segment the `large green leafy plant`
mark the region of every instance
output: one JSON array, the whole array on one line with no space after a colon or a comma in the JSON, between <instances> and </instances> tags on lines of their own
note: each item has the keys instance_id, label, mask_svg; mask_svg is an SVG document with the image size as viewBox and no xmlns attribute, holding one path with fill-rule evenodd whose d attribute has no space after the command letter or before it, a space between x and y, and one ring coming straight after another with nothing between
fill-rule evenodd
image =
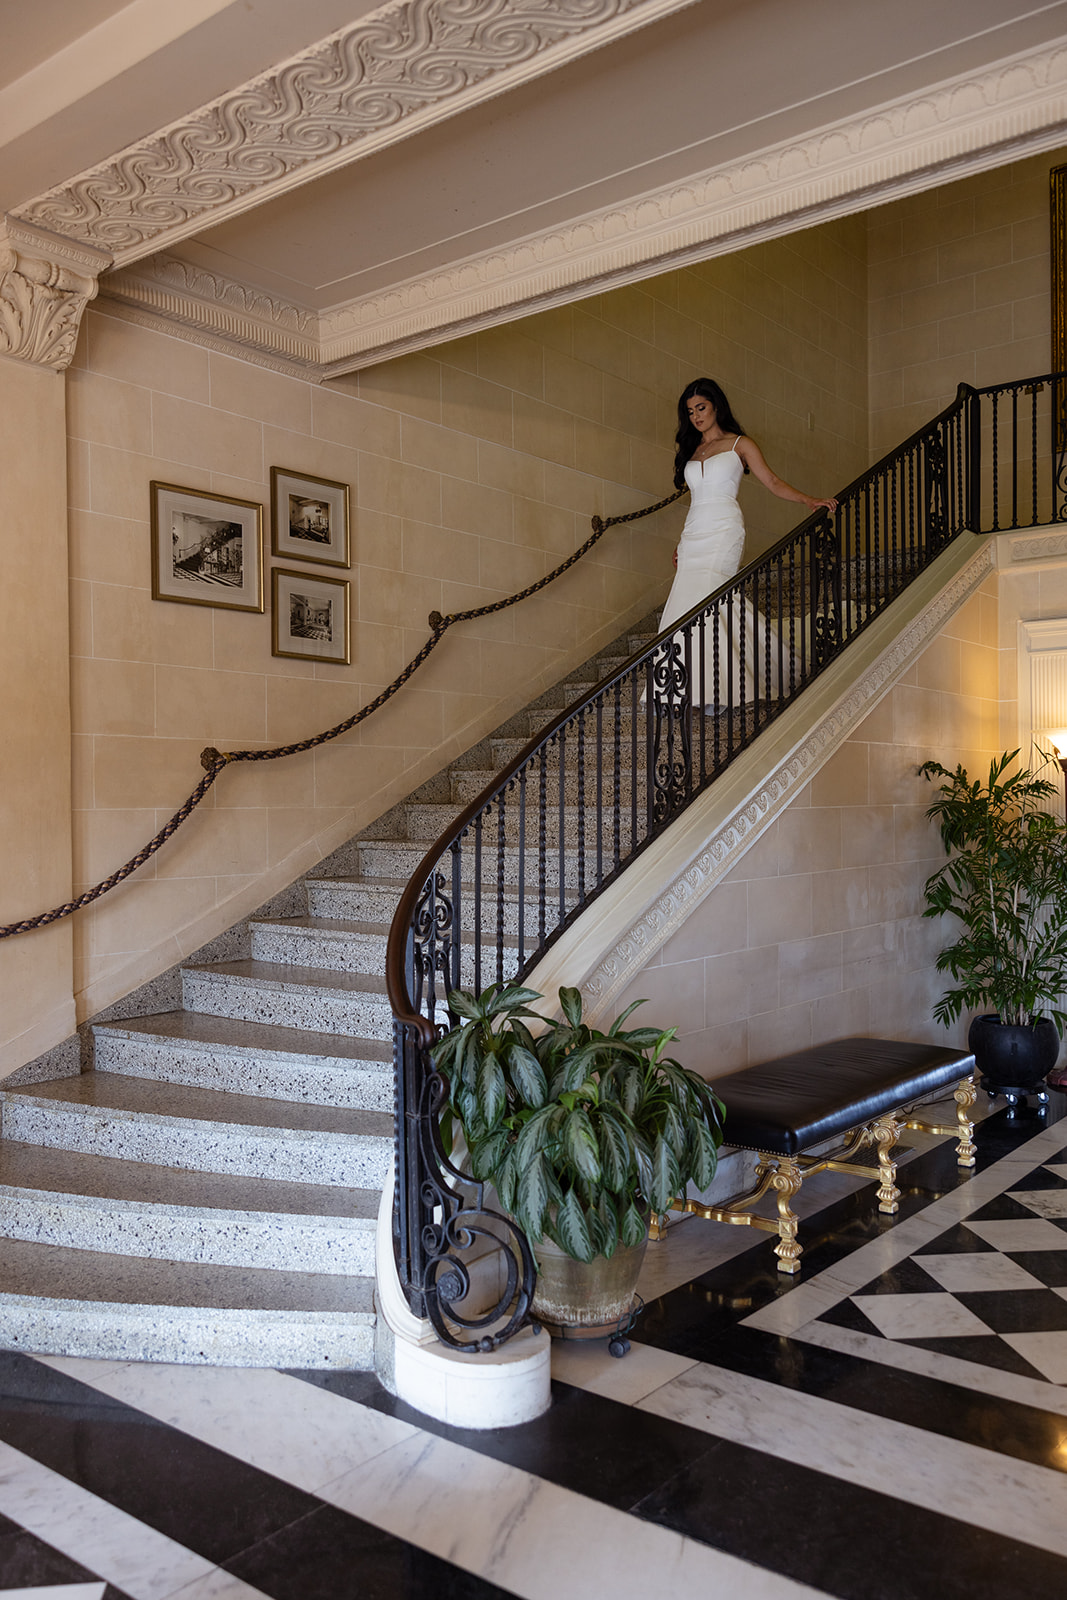
<instances>
[{"instance_id":1,"label":"large green leafy plant","mask_svg":"<svg viewBox=\"0 0 1067 1600\"><path fill-rule=\"evenodd\" d=\"M1009 770L1020 752L1000 754L991 763L987 782L971 781L962 765L952 772L933 760L918 769L927 779L944 778L926 815L937 820L949 860L925 883L926 917L953 914L963 926L959 937L939 954L936 967L956 980L935 1007L934 1016L945 1024L957 1020L964 1009L985 1008L997 1012L1004 1023L1030 1024L1047 1014L1062 1030L1067 1019L1060 1002L1067 986L1067 826L1043 808L1057 795L1057 785L1025 769Z\"/></svg>"},{"instance_id":2,"label":"large green leafy plant","mask_svg":"<svg viewBox=\"0 0 1067 1600\"><path fill-rule=\"evenodd\" d=\"M639 1000L625 1010L604 1033L583 1023L581 995L574 987L559 990L562 1018L547 1021L529 1006L543 996L519 986L492 985L478 997L458 990L449 995L450 1008L461 1019L434 1049L434 1061L449 1087L449 1112L460 1124L473 1177L494 1184L504 1209L512 1214L535 1247L545 1235L578 1261L612 1255L618 1244L638 1245L645 1236L649 1212L663 1211L692 1179L702 1190L712 1182L722 1139L721 1104L702 1078L665 1053L677 1030L623 1027Z\"/></svg>"}]
</instances>

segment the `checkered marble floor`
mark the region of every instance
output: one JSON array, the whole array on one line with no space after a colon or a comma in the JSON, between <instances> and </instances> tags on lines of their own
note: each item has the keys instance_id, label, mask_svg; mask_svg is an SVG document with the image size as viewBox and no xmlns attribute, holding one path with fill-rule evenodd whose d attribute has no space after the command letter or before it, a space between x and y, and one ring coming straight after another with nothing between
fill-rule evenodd
<instances>
[{"instance_id":1,"label":"checkered marble floor","mask_svg":"<svg viewBox=\"0 0 1067 1600\"><path fill-rule=\"evenodd\" d=\"M1067 1159L1039 1163L1020 1182L868 1282L820 1319L827 1323L1067 1387Z\"/></svg>"}]
</instances>

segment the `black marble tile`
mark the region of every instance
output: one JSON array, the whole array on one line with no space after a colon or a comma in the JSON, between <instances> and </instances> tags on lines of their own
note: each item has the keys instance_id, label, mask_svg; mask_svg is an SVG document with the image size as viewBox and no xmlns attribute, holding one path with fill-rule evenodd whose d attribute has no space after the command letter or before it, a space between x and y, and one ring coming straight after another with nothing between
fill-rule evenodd
<instances>
[{"instance_id":1,"label":"black marble tile","mask_svg":"<svg viewBox=\"0 0 1067 1600\"><path fill-rule=\"evenodd\" d=\"M55 1586L102 1581L100 1576L9 1519L0 1517L0 1590ZM130 1600L125 1593L110 1585L105 1590L106 1600Z\"/></svg>"},{"instance_id":2,"label":"black marble tile","mask_svg":"<svg viewBox=\"0 0 1067 1600\"><path fill-rule=\"evenodd\" d=\"M1067 1298L1047 1289L1020 1289L1009 1291L955 1291L954 1297L969 1309L997 1334L1056 1331L1067 1329Z\"/></svg>"},{"instance_id":3,"label":"black marble tile","mask_svg":"<svg viewBox=\"0 0 1067 1600\"><path fill-rule=\"evenodd\" d=\"M1021 1595L1059 1592L1067 1580L1067 1561L1026 1546L985 1526L966 1524L894 1498L891 1492L880 1494L738 1445L724 1445L715 1455L696 1462L638 1506L639 1515L844 1600L930 1600L934 1596L968 1596L970 1600L1018 1600ZM996 1507L990 1505L988 1521L996 1521Z\"/></svg>"},{"instance_id":4,"label":"black marble tile","mask_svg":"<svg viewBox=\"0 0 1067 1600\"><path fill-rule=\"evenodd\" d=\"M422 1415L379 1388L377 1395L368 1395L363 1386L345 1382L355 1374L308 1374L310 1381L410 1423L422 1429L548 1481L621 1510L628 1510L652 1487L664 1481L697 1456L714 1447L714 1440L701 1432L570 1385L553 1383L551 1407L544 1415L518 1427L484 1430L464 1430Z\"/></svg>"},{"instance_id":5,"label":"black marble tile","mask_svg":"<svg viewBox=\"0 0 1067 1600\"><path fill-rule=\"evenodd\" d=\"M907 1257L857 1290L856 1294L869 1295L887 1295L943 1292L941 1284L925 1270L915 1257Z\"/></svg>"},{"instance_id":6,"label":"black marble tile","mask_svg":"<svg viewBox=\"0 0 1067 1600\"><path fill-rule=\"evenodd\" d=\"M967 1254L983 1253L996 1254L996 1250L986 1241L970 1230L964 1222L953 1226L916 1250L912 1258L921 1263L923 1256L958 1253ZM1028 1213L1028 1220L1033 1220L1033 1213Z\"/></svg>"},{"instance_id":7,"label":"black marble tile","mask_svg":"<svg viewBox=\"0 0 1067 1600\"><path fill-rule=\"evenodd\" d=\"M1030 1378L1043 1377L1036 1369L996 1334L961 1337L946 1337L913 1339L900 1342L971 1363L978 1367L992 1368ZM1051 1460L1047 1465L1062 1465Z\"/></svg>"},{"instance_id":8,"label":"black marble tile","mask_svg":"<svg viewBox=\"0 0 1067 1600\"><path fill-rule=\"evenodd\" d=\"M515 1600L514 1594L336 1508L324 1505L227 1562L224 1569L274 1600ZM483 1514L491 1516L491 1507L483 1507Z\"/></svg>"},{"instance_id":9,"label":"black marble tile","mask_svg":"<svg viewBox=\"0 0 1067 1600\"><path fill-rule=\"evenodd\" d=\"M882 1332L850 1298L846 1298L817 1318L819 1322L884 1339Z\"/></svg>"},{"instance_id":10,"label":"black marble tile","mask_svg":"<svg viewBox=\"0 0 1067 1600\"><path fill-rule=\"evenodd\" d=\"M20 1353L0 1352L0 1439L210 1561L219 1564L319 1506L319 1500L281 1481Z\"/></svg>"},{"instance_id":11,"label":"black marble tile","mask_svg":"<svg viewBox=\"0 0 1067 1600\"><path fill-rule=\"evenodd\" d=\"M995 1221L1021 1220L1032 1221L1035 1215L1034 1211L1013 1197L1009 1191L992 1199L969 1216L968 1222L973 1224ZM1029 1184L1029 1178L1024 1183L1018 1184L1015 1188L1026 1188Z\"/></svg>"},{"instance_id":12,"label":"black marble tile","mask_svg":"<svg viewBox=\"0 0 1067 1600\"><path fill-rule=\"evenodd\" d=\"M1014 1251L1005 1253L1034 1277L1050 1288L1058 1288L1067 1287L1067 1251Z\"/></svg>"}]
</instances>

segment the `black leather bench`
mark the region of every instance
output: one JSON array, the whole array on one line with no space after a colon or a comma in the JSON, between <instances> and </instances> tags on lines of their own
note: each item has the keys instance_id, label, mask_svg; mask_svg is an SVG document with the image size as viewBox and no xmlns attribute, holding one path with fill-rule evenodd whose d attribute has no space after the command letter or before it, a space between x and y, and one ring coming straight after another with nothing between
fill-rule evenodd
<instances>
[{"instance_id":1,"label":"black leather bench","mask_svg":"<svg viewBox=\"0 0 1067 1600\"><path fill-rule=\"evenodd\" d=\"M973 1123L969 1114L975 1100L973 1055L961 1050L899 1041L854 1037L800 1051L738 1071L714 1086L726 1109L724 1133L728 1145L754 1150L759 1154L755 1187L725 1205L713 1206L686 1199L671 1207L710 1219L777 1231L778 1270L791 1274L799 1271L802 1247L797 1238L798 1219L790 1206L805 1176L828 1169L874 1177L871 1167L854 1160L866 1148L878 1151L879 1210L894 1214L900 1205L893 1149L903 1126L938 1133L958 1132L957 1160L960 1167L974 1166ZM941 1096L955 1084L956 1125L929 1122L915 1114L919 1102ZM777 1197L778 1220L754 1215L751 1208L772 1189ZM804 1154L840 1136L845 1138L828 1154Z\"/></svg>"}]
</instances>

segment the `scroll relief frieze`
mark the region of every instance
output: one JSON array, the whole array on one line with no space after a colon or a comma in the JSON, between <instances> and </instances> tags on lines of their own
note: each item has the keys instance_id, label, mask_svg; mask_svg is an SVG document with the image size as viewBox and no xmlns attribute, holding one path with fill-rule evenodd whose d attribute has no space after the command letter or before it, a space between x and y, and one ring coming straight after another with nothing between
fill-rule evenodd
<instances>
[{"instance_id":1,"label":"scroll relief frieze","mask_svg":"<svg viewBox=\"0 0 1067 1600\"><path fill-rule=\"evenodd\" d=\"M97 293L97 275L110 264L111 256L23 225L8 217L0 230L0 353L60 371L68 366L72 358L84 309Z\"/></svg>"},{"instance_id":2,"label":"scroll relief frieze","mask_svg":"<svg viewBox=\"0 0 1067 1600\"><path fill-rule=\"evenodd\" d=\"M690 2L686 0L408 0L346 27L307 51L18 209L17 215L35 224L108 249L122 265L218 219L392 140L420 121L431 120L495 90L497 77L520 81L609 36Z\"/></svg>"}]
</instances>

